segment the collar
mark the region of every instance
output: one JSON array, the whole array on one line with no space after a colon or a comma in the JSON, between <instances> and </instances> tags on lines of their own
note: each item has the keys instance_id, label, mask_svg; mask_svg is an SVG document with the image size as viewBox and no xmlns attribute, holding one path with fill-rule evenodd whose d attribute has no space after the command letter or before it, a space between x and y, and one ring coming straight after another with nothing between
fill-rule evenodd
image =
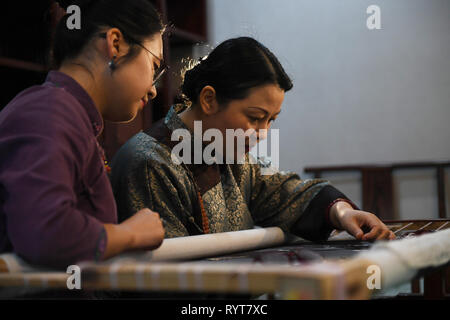
<instances>
[{"instance_id":1,"label":"collar","mask_svg":"<svg viewBox=\"0 0 450 320\"><path fill-rule=\"evenodd\" d=\"M103 121L102 117L93 100L82 86L75 80L71 77L61 72L57 71L50 71L46 78L46 83L50 83L56 87L63 89L73 96L82 105L84 109L87 113L91 123L93 130L94 134L96 137L100 134L103 129Z\"/></svg>"},{"instance_id":2,"label":"collar","mask_svg":"<svg viewBox=\"0 0 450 320\"><path fill-rule=\"evenodd\" d=\"M193 132L187 128L187 127L178 115L180 113L187 109L189 107L185 104L181 103L180 104L176 104L171 107L166 116L164 120L164 124L172 131L176 130L177 129L186 129L190 131L192 136L193 136Z\"/></svg>"},{"instance_id":3,"label":"collar","mask_svg":"<svg viewBox=\"0 0 450 320\"><path fill-rule=\"evenodd\" d=\"M149 135L172 150L173 148L178 142L171 141L172 132L177 129L188 129L177 114L189 107L184 104L176 104L171 107L165 118L158 121L144 132ZM225 165L220 165L215 163L211 164L202 163L200 164L182 164L193 180L198 191L203 194L219 183L221 179L220 172L221 168ZM194 137L191 131L191 160L195 159Z\"/></svg>"},{"instance_id":4,"label":"collar","mask_svg":"<svg viewBox=\"0 0 450 320\"><path fill-rule=\"evenodd\" d=\"M196 156L203 159L203 151L204 147L202 139L203 133L201 137L196 137L193 131L189 129L179 116L178 114L190 107L184 103L179 103L181 104L176 104L171 107L164 120L165 126L172 132L178 129L188 130L190 134L191 154L191 161L194 161L196 152L200 151L200 154ZM201 149L197 151L195 140L196 138L200 138L199 144L202 146ZM209 166L204 163L202 159L202 164L195 164L191 163L188 167L201 165L202 166Z\"/></svg>"}]
</instances>

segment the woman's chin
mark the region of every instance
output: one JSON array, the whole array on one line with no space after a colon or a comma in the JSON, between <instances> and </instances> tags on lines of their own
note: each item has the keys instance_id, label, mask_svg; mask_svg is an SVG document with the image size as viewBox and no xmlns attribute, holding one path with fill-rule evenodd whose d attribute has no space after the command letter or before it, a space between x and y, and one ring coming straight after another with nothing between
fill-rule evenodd
<instances>
[{"instance_id":1,"label":"woman's chin","mask_svg":"<svg viewBox=\"0 0 450 320\"><path fill-rule=\"evenodd\" d=\"M135 112L123 114L108 115L104 115L104 119L111 122L120 123L128 123L132 121L136 118L137 114L137 111L135 111Z\"/></svg>"}]
</instances>

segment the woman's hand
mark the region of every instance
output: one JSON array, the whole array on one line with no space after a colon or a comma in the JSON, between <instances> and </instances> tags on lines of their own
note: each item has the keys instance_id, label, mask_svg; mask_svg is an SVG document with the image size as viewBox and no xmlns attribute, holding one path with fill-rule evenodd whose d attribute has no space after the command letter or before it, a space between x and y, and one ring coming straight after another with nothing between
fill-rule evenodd
<instances>
[{"instance_id":1,"label":"woman's hand","mask_svg":"<svg viewBox=\"0 0 450 320\"><path fill-rule=\"evenodd\" d=\"M334 227L341 230L345 230L359 240L392 240L396 238L395 234L391 231L388 228L380 219L373 214L368 212L353 209L351 205L344 201L340 201L334 204L330 210L330 220Z\"/></svg>"},{"instance_id":2,"label":"woman's hand","mask_svg":"<svg viewBox=\"0 0 450 320\"><path fill-rule=\"evenodd\" d=\"M162 243L165 233L163 225L158 213L154 212L147 208L141 210L120 224L103 224L107 234L107 243L105 252L102 258L105 259L112 257L125 251L134 250L150 250L158 248Z\"/></svg>"},{"instance_id":3,"label":"woman's hand","mask_svg":"<svg viewBox=\"0 0 450 320\"><path fill-rule=\"evenodd\" d=\"M132 236L132 240L130 245L130 249L135 249L150 250L155 249L161 245L164 238L164 228L162 222L158 213L154 212L147 208L144 208L120 224L120 228L125 232L129 232Z\"/></svg>"}]
</instances>

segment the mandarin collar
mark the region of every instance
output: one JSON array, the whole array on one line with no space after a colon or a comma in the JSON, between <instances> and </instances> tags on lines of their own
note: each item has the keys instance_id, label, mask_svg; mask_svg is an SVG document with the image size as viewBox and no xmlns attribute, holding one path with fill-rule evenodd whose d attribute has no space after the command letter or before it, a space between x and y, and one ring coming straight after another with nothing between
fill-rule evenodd
<instances>
[{"instance_id":1,"label":"mandarin collar","mask_svg":"<svg viewBox=\"0 0 450 320\"><path fill-rule=\"evenodd\" d=\"M178 129L185 129L189 131L191 135L191 159L195 159L195 152L197 151L195 147L195 136L193 132L186 125L179 116L179 113L191 107L185 103L180 103L172 105L165 118L164 123L172 132ZM221 168L225 165L216 163L208 164L202 162L201 164L196 164L190 163L192 164L186 165L193 171L198 170L202 170L202 168L213 167ZM203 159L203 148L202 146L200 157ZM203 144L203 140L199 143Z\"/></svg>"},{"instance_id":2,"label":"mandarin collar","mask_svg":"<svg viewBox=\"0 0 450 320\"><path fill-rule=\"evenodd\" d=\"M176 130L177 129L185 129L189 130L192 134L191 130L187 128L187 127L181 119L178 114L187 109L189 107L185 104L181 103L180 104L176 104L172 105L166 116L164 120L165 125L172 131Z\"/></svg>"},{"instance_id":3,"label":"mandarin collar","mask_svg":"<svg viewBox=\"0 0 450 320\"><path fill-rule=\"evenodd\" d=\"M103 129L103 120L101 115L94 102L90 96L87 92L76 80L69 76L61 72L57 71L50 71L46 77L46 81L52 84L56 87L61 88L65 90L77 99L77 100L83 107L87 113L91 123L93 130L94 134L96 137L100 134Z\"/></svg>"}]
</instances>

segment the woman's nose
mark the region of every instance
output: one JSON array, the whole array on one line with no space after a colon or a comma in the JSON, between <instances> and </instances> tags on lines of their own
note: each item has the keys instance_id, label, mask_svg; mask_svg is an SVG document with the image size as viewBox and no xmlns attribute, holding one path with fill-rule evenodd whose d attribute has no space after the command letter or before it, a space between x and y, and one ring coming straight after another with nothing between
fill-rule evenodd
<instances>
[{"instance_id":1,"label":"woman's nose","mask_svg":"<svg viewBox=\"0 0 450 320\"><path fill-rule=\"evenodd\" d=\"M258 130L258 141L265 140L267 138L268 132L268 128L262 128Z\"/></svg>"}]
</instances>

